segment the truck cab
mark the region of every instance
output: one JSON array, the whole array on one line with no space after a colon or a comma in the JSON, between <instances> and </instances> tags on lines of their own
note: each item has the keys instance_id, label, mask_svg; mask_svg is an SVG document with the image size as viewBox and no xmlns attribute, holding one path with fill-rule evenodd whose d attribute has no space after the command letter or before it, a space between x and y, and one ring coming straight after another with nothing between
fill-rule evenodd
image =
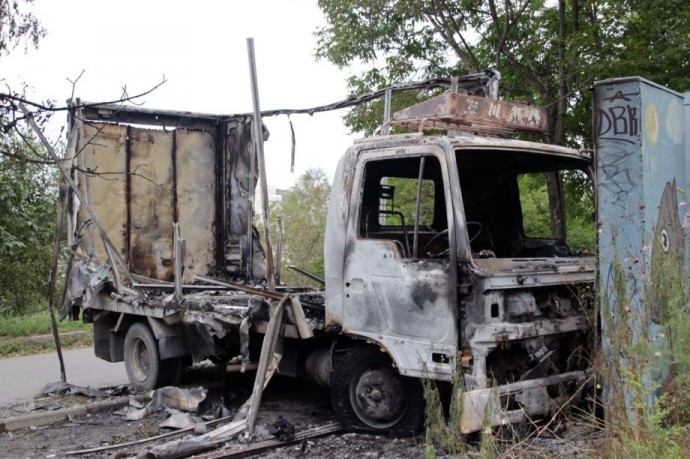
<instances>
[{"instance_id":1,"label":"truck cab","mask_svg":"<svg viewBox=\"0 0 690 459\"><path fill-rule=\"evenodd\" d=\"M530 416L548 414L557 403L582 393L588 381L593 324L592 289L595 273L595 259L583 248L570 246L567 235L567 209L563 183L565 175L588 181L593 161L588 154L568 148L495 136L452 133L431 137L418 133L369 138L356 142L343 157L336 172L329 207L325 246L326 274L326 326L379 350L378 360L358 353L359 366L346 355L344 364L336 360L336 381L339 366L349 367L349 378L344 393L342 422L367 429L414 428L419 421L406 416L406 411L416 404L419 378L464 385L457 403L462 403L462 432L479 431L483 426L523 420ZM387 358L396 371L389 371L383 361ZM334 402L337 406L339 388L334 385ZM476 98L462 96L461 104ZM535 200L545 205L533 210ZM590 221L592 240L595 225Z\"/></svg>"}]
</instances>

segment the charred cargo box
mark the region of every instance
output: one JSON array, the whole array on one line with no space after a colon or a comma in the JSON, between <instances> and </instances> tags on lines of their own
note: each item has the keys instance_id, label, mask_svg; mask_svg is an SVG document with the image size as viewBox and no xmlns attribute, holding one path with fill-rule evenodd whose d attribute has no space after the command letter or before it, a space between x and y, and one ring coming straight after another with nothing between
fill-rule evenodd
<instances>
[{"instance_id":1,"label":"charred cargo box","mask_svg":"<svg viewBox=\"0 0 690 459\"><path fill-rule=\"evenodd\" d=\"M73 126L79 133L77 152L73 161L83 195L97 215L115 247L133 273L161 281L173 281L173 223L177 222L186 241L184 282L191 281L192 273L205 274L215 270L237 277L265 278L262 256L250 257L254 238L252 227L252 199L256 175L250 173L251 153L251 117L228 117L177 112L153 111L124 106L91 106L87 105L72 117ZM102 245L94 240L94 231L85 231L81 248L102 261L108 258ZM78 229L89 217L82 209L74 214L73 226ZM249 260L255 260L256 266L249 266Z\"/></svg>"},{"instance_id":2,"label":"charred cargo box","mask_svg":"<svg viewBox=\"0 0 690 459\"><path fill-rule=\"evenodd\" d=\"M69 141L65 163L78 187L70 193L69 244L74 251L69 264L68 291L62 313L94 323L95 355L109 361L125 361L130 379L138 389L176 381L185 366L211 356L223 360L240 354L239 326L252 305L263 318L267 304L259 298L236 291L218 299L217 292L229 290L227 286L199 285L194 276L211 274L242 283L263 281L266 275L263 251L253 224L252 200L258 174L252 172L252 117L211 115L143 109L138 107L76 103L71 113Z\"/></svg>"}]
</instances>

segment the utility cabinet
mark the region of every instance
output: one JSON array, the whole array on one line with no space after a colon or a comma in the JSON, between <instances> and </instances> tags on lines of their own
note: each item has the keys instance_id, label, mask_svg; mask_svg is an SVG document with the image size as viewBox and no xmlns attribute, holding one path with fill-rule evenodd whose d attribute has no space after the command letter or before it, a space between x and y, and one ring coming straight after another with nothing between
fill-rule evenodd
<instances>
[{"instance_id":1,"label":"utility cabinet","mask_svg":"<svg viewBox=\"0 0 690 459\"><path fill-rule=\"evenodd\" d=\"M594 85L594 138L596 155L599 297L601 308L602 345L612 372L609 376L627 381L630 374L638 375L649 403L667 382L671 360L668 342L668 305L674 292L670 283L688 290L688 274L684 269L688 256L687 237L690 221L687 186L690 179L690 134L690 93L680 94L641 78L634 77L601 81ZM626 387L624 396L617 399L625 403L627 413L632 414L632 387ZM639 365L646 358L648 363Z\"/></svg>"}]
</instances>

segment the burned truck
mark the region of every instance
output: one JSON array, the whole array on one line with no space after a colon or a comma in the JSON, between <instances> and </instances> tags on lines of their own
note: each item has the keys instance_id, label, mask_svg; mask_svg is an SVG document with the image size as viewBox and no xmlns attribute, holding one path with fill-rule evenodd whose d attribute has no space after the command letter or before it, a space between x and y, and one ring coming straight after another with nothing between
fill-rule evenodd
<instances>
[{"instance_id":1,"label":"burned truck","mask_svg":"<svg viewBox=\"0 0 690 459\"><path fill-rule=\"evenodd\" d=\"M330 196L325 237L325 288L320 290L278 285L273 292L266 288L265 252L254 227L252 204L257 175L252 168L251 117L210 115L141 109L133 106L81 105L73 111L68 156L80 192L71 199L70 243L74 250L63 314L93 323L96 356L111 362L124 361L132 386L141 390L176 382L185 366L207 359L228 365L228 370L249 371L267 364L263 350L269 337L281 340L277 372L330 386L335 414L342 425L351 430L382 432L418 431L423 425L422 379L463 390L453 403L461 403L463 433L552 413L567 401L577 401L591 384L590 364L595 326L591 291L595 276L595 260L587 251L570 246L567 237L568 206L563 177L592 177L592 159L588 152L510 137L515 133L544 133L548 119L541 108L511 103L455 89L393 115L390 123L416 132L375 136L355 141L339 162ZM528 212L524 186L534 182L544 207ZM530 224L536 213L545 223L540 231Z\"/></svg>"}]
</instances>

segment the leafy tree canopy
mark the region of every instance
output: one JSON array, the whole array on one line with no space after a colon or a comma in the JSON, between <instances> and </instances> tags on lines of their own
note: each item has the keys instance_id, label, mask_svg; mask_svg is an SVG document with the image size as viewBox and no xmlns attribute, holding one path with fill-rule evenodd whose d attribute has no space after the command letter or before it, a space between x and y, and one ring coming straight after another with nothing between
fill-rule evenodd
<instances>
[{"instance_id":1,"label":"leafy tree canopy","mask_svg":"<svg viewBox=\"0 0 690 459\"><path fill-rule=\"evenodd\" d=\"M25 51L29 44L38 47L38 42L46 33L35 16L30 12L26 11L25 5L33 3L33 0L0 0L0 56L6 55L22 43L26 44Z\"/></svg>"},{"instance_id":2,"label":"leafy tree canopy","mask_svg":"<svg viewBox=\"0 0 690 459\"><path fill-rule=\"evenodd\" d=\"M326 59L342 68L361 63L370 69L349 79L350 90L355 94L411 80L465 74L493 66L502 73L502 93L506 98L543 105L549 110L550 126L549 140L555 143L588 146L591 138L591 98L589 89L595 80L611 77L639 75L678 90L690 89L690 3L682 0L559 0L554 2L541 0L371 0L319 0L318 4L326 16L327 25L317 30L317 56ZM346 116L346 123L355 131L370 133L382 122L382 108L379 102L359 107ZM393 102L393 109L410 104L410 94L398 96Z\"/></svg>"},{"instance_id":3,"label":"leafy tree canopy","mask_svg":"<svg viewBox=\"0 0 690 459\"><path fill-rule=\"evenodd\" d=\"M0 314L31 312L39 309L46 296L55 227L55 206L57 195L57 176L53 168L38 161L34 162L37 155L34 149L40 153L40 146L29 139L29 144L13 135L3 139L5 146L13 152L13 157L0 157Z\"/></svg>"},{"instance_id":4,"label":"leafy tree canopy","mask_svg":"<svg viewBox=\"0 0 690 459\"><path fill-rule=\"evenodd\" d=\"M319 276L324 276L324 262L323 247L326 224L327 205L331 187L325 172L320 169L310 169L284 194L281 201L273 204L271 210L272 224L276 224L278 218L282 218L284 232L281 274L281 281L288 285L311 285L321 288L321 284L314 284L305 277L287 268L288 265L293 265ZM275 227L272 234L277 234Z\"/></svg>"}]
</instances>

